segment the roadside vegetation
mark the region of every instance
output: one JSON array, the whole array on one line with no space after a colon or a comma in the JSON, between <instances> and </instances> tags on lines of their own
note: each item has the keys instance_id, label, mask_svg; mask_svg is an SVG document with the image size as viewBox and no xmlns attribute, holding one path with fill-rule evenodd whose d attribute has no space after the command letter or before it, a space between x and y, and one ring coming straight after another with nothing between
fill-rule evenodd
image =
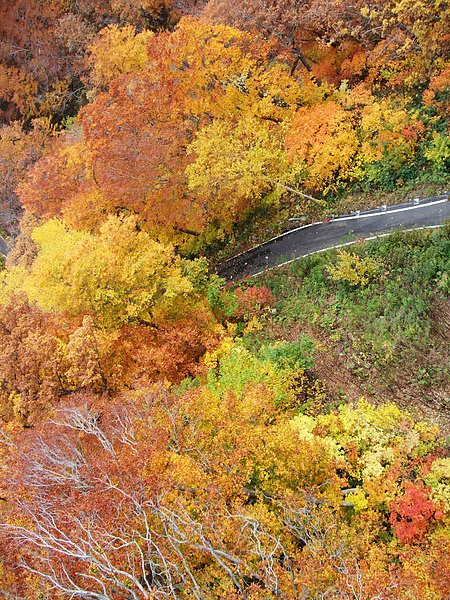
<instances>
[{"instance_id":1,"label":"roadside vegetation","mask_svg":"<svg viewBox=\"0 0 450 600\"><path fill-rule=\"evenodd\" d=\"M330 352L329 375L333 380L332 372L343 368L365 395L379 401L386 395L399 401L405 406L428 405L446 422L448 418L450 351L449 341L450 313L449 292L450 231L447 223L443 228L406 232L399 230L386 237L306 257L240 284L240 288L263 285L276 299L265 313L262 330L245 334L242 340L246 347L256 349L264 342L268 343L301 331L315 339L322 353ZM345 397L346 391L332 386L333 392ZM333 355L340 361L333 366Z\"/></svg>"}]
</instances>

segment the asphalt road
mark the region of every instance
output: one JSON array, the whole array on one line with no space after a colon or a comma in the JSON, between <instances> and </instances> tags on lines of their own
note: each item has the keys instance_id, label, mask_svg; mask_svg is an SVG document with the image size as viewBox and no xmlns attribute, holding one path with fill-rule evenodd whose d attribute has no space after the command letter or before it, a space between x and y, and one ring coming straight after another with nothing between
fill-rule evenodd
<instances>
[{"instance_id":1,"label":"asphalt road","mask_svg":"<svg viewBox=\"0 0 450 600\"><path fill-rule=\"evenodd\" d=\"M416 228L438 226L450 217L450 195L446 192L445 194L369 211L363 211L337 217L325 223L321 222L300 227L284 234L227 261L217 269L218 275L229 281L238 280L244 277L258 274L264 271L305 256L362 239L367 239L388 233L397 228L410 229Z\"/></svg>"},{"instance_id":2,"label":"asphalt road","mask_svg":"<svg viewBox=\"0 0 450 600\"><path fill-rule=\"evenodd\" d=\"M450 218L450 195L446 194L422 199L418 201L406 203L369 211L362 211L358 214L344 215L333 219L326 223L321 222L297 228L227 261L217 269L217 273L228 281L239 280L246 276L251 276L302 257L344 244L348 244L360 239L366 239L387 233L396 228L408 229L435 226ZM6 256L11 249L0 236L0 253Z\"/></svg>"}]
</instances>

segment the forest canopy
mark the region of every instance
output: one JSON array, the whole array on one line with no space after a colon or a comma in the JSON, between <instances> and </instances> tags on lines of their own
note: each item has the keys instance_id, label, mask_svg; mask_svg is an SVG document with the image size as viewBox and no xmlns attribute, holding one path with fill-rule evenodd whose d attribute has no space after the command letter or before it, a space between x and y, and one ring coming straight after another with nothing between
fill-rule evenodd
<instances>
[{"instance_id":1,"label":"forest canopy","mask_svg":"<svg viewBox=\"0 0 450 600\"><path fill-rule=\"evenodd\" d=\"M442 0L358 0L350 5L342 0L107 0L5 0L0 7L0 234L12 249L0 266L0 595L9 600L166 600L340 599L345 600L442 600L450 596L450 459L447 432L450 341L450 228L395 238L303 261L275 275L228 285L213 272L220 261L289 227L290 218L327 219L337 210L354 210L400 190L437 188L449 182L450 6Z\"/></svg>"}]
</instances>

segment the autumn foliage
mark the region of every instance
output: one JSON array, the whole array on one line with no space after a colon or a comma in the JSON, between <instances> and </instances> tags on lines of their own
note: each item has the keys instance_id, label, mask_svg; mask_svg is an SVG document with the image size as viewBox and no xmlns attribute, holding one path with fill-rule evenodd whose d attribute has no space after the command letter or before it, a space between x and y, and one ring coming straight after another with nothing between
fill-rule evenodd
<instances>
[{"instance_id":1,"label":"autumn foliage","mask_svg":"<svg viewBox=\"0 0 450 600\"><path fill-rule=\"evenodd\" d=\"M344 594L349 587L371 597L406 598L422 575L409 569L388 569L388 565L401 556L405 561L408 550L380 540L380 521L390 497L393 512L411 520L412 537L404 540L396 524L394 530L401 543L415 542L415 553L434 552L436 572L426 575L429 589L448 589L441 576L447 555L439 550L442 520L448 508L435 512L428 498L432 488L406 483L404 494L392 475L428 445L434 433L422 423L404 422L410 417L392 406L372 410L367 404L314 418L277 410L277 398L288 391L288 370L271 371L267 362L250 360L246 349L230 346L220 360L219 371L211 370L207 385L191 388L178 397L161 385L121 394L116 400L84 393L76 395L17 445L15 432L5 432L3 451L9 456L1 482L8 504L3 523L3 540L13 561L21 564L12 570L7 562L2 573L25 593L30 584L44 590L50 584L60 592L108 593L120 599L125 591L140 599L151 593L157 597L176 592L183 598L195 593L211 598L259 598L262 587L269 598L297 596L297 586L317 595L331 586ZM344 495L341 490L360 477L364 482ZM429 529L428 546L419 543ZM227 381L240 380L234 392ZM378 558L368 563L367 551Z\"/></svg>"},{"instance_id":2,"label":"autumn foliage","mask_svg":"<svg viewBox=\"0 0 450 600\"><path fill-rule=\"evenodd\" d=\"M410 482L405 482L405 494L394 501L391 506L391 511L390 521L399 540L404 543L409 543L422 539L433 517L438 519L442 517L442 511L438 510L436 506L429 496L431 490L425 486L421 485L415 485Z\"/></svg>"},{"instance_id":3,"label":"autumn foliage","mask_svg":"<svg viewBox=\"0 0 450 600\"><path fill-rule=\"evenodd\" d=\"M234 250L238 229L281 213L285 222L296 211L332 213L333 204L349 192L377 192L430 181L444 181L450 167L450 10L444 1L394 0L363 1L221 0L4 1L0 8L0 232L13 247L0 274L0 596L10 600L94 598L98 600L256 600L269 599L436 600L450 596L449 562L450 456L437 428L390 403L338 402L315 372L320 337L296 328L281 340L282 321L273 327L271 343L260 331L269 316L276 313L280 295L263 285L246 282L232 289L212 273L205 255L219 260L218 249ZM343 251L325 276L336 285L334 303L346 303L342 290L365 293L375 277L388 277L384 261ZM435 283L444 294L448 287L444 267ZM318 300L316 315L327 310Z\"/></svg>"},{"instance_id":4,"label":"autumn foliage","mask_svg":"<svg viewBox=\"0 0 450 600\"><path fill-rule=\"evenodd\" d=\"M276 8L268 3L249 3L244 7L209 2L204 11L211 23L184 16L173 30L155 33L132 25L112 23L86 40L85 88L87 104L78 114L77 124L61 136L61 143L54 153L38 162L18 190L23 207L39 216L63 218L74 228L99 228L108 216L124 210L140 216L141 226L150 233L196 252L227 234L263 204L273 211L292 200L288 192L298 193L299 203L309 207L307 196L332 201L335 195L356 188L392 188L428 172L443 173L448 165L446 93L448 65L445 58L435 59L437 49L418 45L430 24L422 6L415 7L414 27L404 2L395 9L387 1L367 13L362 4L357 15L350 16L342 3L307 2L302 13L294 3L285 2ZM410 55L420 59L417 73L411 72ZM397 59L392 69L382 67L385 56ZM372 24L381 34L376 43L370 35ZM397 44L402 45L404 56L397 56ZM447 16L442 12L439 28Z\"/></svg>"}]
</instances>

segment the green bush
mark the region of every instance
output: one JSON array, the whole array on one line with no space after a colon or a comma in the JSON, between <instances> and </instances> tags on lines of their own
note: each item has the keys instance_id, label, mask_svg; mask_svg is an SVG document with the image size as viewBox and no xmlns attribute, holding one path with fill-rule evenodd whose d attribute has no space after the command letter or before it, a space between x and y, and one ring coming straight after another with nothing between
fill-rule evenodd
<instances>
[{"instance_id":1,"label":"green bush","mask_svg":"<svg viewBox=\"0 0 450 600\"><path fill-rule=\"evenodd\" d=\"M302 333L298 341L290 342L279 342L271 346L263 348L264 357L281 369L308 369L312 368L314 363L312 357L314 349L314 342Z\"/></svg>"}]
</instances>

